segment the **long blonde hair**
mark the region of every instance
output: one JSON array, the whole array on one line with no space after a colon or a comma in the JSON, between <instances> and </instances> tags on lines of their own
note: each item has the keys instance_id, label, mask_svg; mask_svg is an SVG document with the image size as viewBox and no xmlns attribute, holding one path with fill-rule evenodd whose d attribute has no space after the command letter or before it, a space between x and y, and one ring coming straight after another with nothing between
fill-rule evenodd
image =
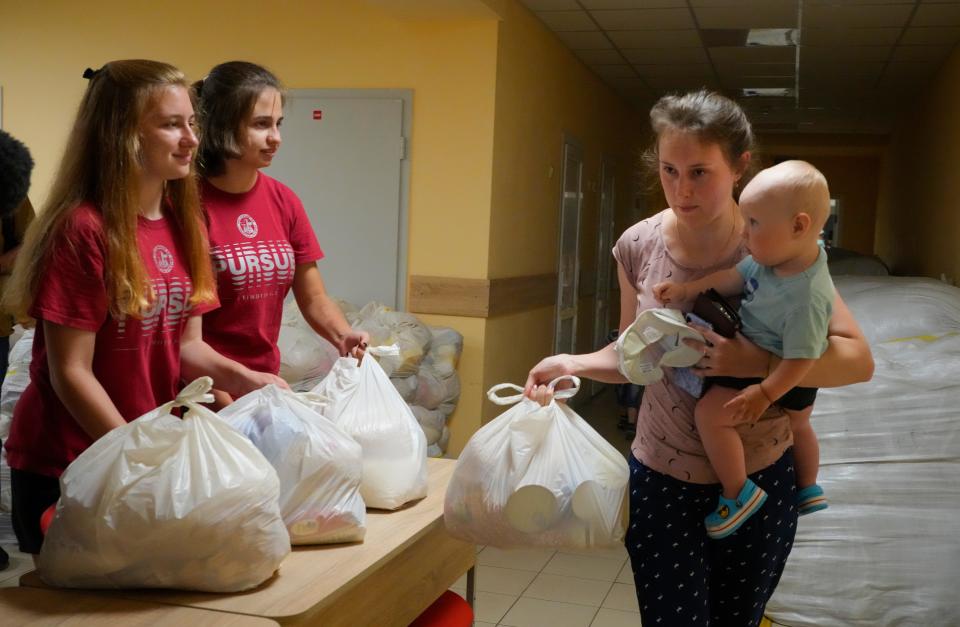
<instances>
[{"instance_id":1,"label":"long blonde hair","mask_svg":"<svg viewBox=\"0 0 960 627\"><path fill-rule=\"evenodd\" d=\"M84 75L91 79L81 102L48 200L29 228L4 295L4 306L20 319L25 320L54 245L76 207L83 202L90 202L102 216L106 257L106 280L111 315L141 317L141 311L153 301L154 295L139 248L137 236L141 158L139 127L143 116L164 89L177 86L189 89L184 73L169 64L148 60L121 60L108 63L99 70ZM196 175L192 167L189 176L166 182L164 202L171 210L179 231L181 245L187 258L193 288L190 303L195 304L215 299L215 287L200 207Z\"/></svg>"}]
</instances>

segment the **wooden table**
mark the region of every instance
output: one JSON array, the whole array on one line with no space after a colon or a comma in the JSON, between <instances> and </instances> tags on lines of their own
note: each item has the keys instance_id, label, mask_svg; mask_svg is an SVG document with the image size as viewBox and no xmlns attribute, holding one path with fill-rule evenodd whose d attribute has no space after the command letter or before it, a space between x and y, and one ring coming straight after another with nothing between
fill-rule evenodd
<instances>
[{"instance_id":1,"label":"wooden table","mask_svg":"<svg viewBox=\"0 0 960 627\"><path fill-rule=\"evenodd\" d=\"M243 615L147 603L118 598L111 598L82 591L53 590L21 587L0 589L0 624L6 625L46 627L183 627L195 625L206 627L276 627L277 623L268 619Z\"/></svg>"},{"instance_id":2,"label":"wooden table","mask_svg":"<svg viewBox=\"0 0 960 627\"><path fill-rule=\"evenodd\" d=\"M428 459L428 493L426 498L393 512L368 511L366 536L363 543L310 547L296 547L281 565L277 575L254 590L245 593L219 594L158 590L94 591L98 594L141 601L269 618L283 625L315 625L354 627L363 625L406 626L464 574L468 574L468 601L472 602L474 583L475 545L455 539L447 533L443 523L444 495L455 465L455 460ZM35 572L21 577L21 586L45 587Z\"/></svg>"}]
</instances>

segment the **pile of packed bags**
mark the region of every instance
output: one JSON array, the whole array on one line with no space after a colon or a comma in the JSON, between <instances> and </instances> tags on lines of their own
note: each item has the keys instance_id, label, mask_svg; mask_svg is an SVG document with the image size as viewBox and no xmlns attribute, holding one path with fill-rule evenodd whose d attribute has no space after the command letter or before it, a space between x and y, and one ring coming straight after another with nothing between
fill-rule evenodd
<instances>
[{"instance_id":1,"label":"pile of packed bags","mask_svg":"<svg viewBox=\"0 0 960 627\"><path fill-rule=\"evenodd\" d=\"M427 495L427 441L413 414L374 357L398 357L400 348L371 346L365 359L337 358L327 376L309 393L297 393L271 385L245 395L216 414L203 404L212 401L212 380L204 377L188 385L175 400L105 435L79 456L61 476L61 497L38 559L38 573L52 586L90 588L169 588L232 593L256 587L271 577L293 545L362 542L366 526L366 508L395 509Z\"/></svg>"},{"instance_id":2,"label":"pile of packed bags","mask_svg":"<svg viewBox=\"0 0 960 627\"><path fill-rule=\"evenodd\" d=\"M454 329L443 327L427 327L412 314L395 311L374 301L359 309L347 302L337 301L350 325L369 334L371 346L397 346L398 352L376 356L386 375L409 407L424 432L430 457L440 457L446 452L450 435L446 422L456 407L460 394L460 381L456 369L463 345L463 336ZM280 376L286 380L295 391L308 391L316 387L334 366L338 358L337 350L309 327L294 301L285 307L278 344L281 355Z\"/></svg>"},{"instance_id":3,"label":"pile of packed bags","mask_svg":"<svg viewBox=\"0 0 960 627\"><path fill-rule=\"evenodd\" d=\"M829 510L801 519L789 562L766 612L775 622L790 626L960 625L960 606L956 599L960 526L960 438L960 289L940 282L917 278L840 276L834 282L870 341L876 369L872 381L843 388L820 390L812 418L821 448L820 482L830 501Z\"/></svg>"},{"instance_id":4,"label":"pile of packed bags","mask_svg":"<svg viewBox=\"0 0 960 627\"><path fill-rule=\"evenodd\" d=\"M446 527L452 535L474 543L502 547L543 546L547 547L594 548L620 543L624 535L629 473L625 458L566 404L556 402L574 396L581 385L577 377L563 377L551 383L551 388L563 379L571 379L574 387L556 392L554 401L544 407L522 395L522 388L509 384L494 386L487 395L494 403L513 406L474 434L460 455L445 497L444 518ZM496 393L508 389L519 393L509 397L500 397Z\"/></svg>"}]
</instances>

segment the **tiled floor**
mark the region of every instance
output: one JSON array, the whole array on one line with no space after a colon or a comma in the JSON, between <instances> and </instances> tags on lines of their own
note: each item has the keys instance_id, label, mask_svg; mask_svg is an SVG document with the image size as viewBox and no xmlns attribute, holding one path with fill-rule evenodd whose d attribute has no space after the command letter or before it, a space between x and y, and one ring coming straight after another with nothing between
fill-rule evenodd
<instances>
[{"instance_id":1,"label":"tiled floor","mask_svg":"<svg viewBox=\"0 0 960 627\"><path fill-rule=\"evenodd\" d=\"M476 592L476 615L478 627L497 625L516 627L599 627L639 626L640 620L626 550L620 547L596 553L557 551L547 549L507 550L487 547L480 549L477 559ZM452 588L461 595L465 594L466 577L462 577Z\"/></svg>"},{"instance_id":2,"label":"tiled floor","mask_svg":"<svg viewBox=\"0 0 960 627\"><path fill-rule=\"evenodd\" d=\"M19 582L20 576L30 571L34 570L32 556L27 554L20 553L14 544L3 544L2 547L10 555L10 565L5 569L0 571L0 588L19 586Z\"/></svg>"}]
</instances>

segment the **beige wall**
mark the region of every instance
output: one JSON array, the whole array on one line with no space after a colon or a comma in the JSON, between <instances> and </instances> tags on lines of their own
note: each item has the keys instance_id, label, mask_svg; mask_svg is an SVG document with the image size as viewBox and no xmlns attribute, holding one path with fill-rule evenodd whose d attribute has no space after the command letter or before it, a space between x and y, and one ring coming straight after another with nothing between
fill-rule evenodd
<instances>
[{"instance_id":1,"label":"beige wall","mask_svg":"<svg viewBox=\"0 0 960 627\"><path fill-rule=\"evenodd\" d=\"M290 88L410 88L414 93L411 151L409 274L477 279L514 277L555 272L563 132L576 137L585 148L582 272L594 273L601 154L617 160L618 230L631 221L624 216L632 203L636 116L516 0L347 0L331 3L172 0L161 4L112 0L83 4L61 0L0 4L0 84L4 89L4 127L30 146L36 161L32 199L44 200L85 83L80 73L114 58L155 58L178 65L193 79L202 76L213 64L238 57L270 66ZM466 338L460 370L464 391L451 422L451 452L456 453L494 407L484 401L486 388L503 380L521 383L531 365L551 349L553 326L552 307L488 319L420 314L425 323L456 327ZM584 294L582 325L587 338L592 334L592 296Z\"/></svg>"},{"instance_id":2,"label":"beige wall","mask_svg":"<svg viewBox=\"0 0 960 627\"><path fill-rule=\"evenodd\" d=\"M638 116L579 61L529 11L515 2L502 2L498 4L502 20L499 31L490 232L490 278L497 278L556 273L563 141L565 132L578 141L584 152L583 187L584 194L580 248L582 297L579 301L578 345L587 351L593 332L593 287L595 282L601 160L608 155L616 164L618 214L625 214L633 202L633 177L638 138ZM553 307L489 319L486 336L484 388L504 381L522 384L530 367L550 353L553 339ZM487 402L483 414L485 420L499 413L499 408Z\"/></svg>"},{"instance_id":3,"label":"beige wall","mask_svg":"<svg viewBox=\"0 0 960 627\"><path fill-rule=\"evenodd\" d=\"M806 160L819 169L827 178L832 198L839 198L841 210L841 232L837 246L869 255L874 254L874 237L883 158L890 137L869 135L812 135L779 135L762 137L760 141L761 151L760 157L761 166L769 165L773 157L788 157Z\"/></svg>"},{"instance_id":4,"label":"beige wall","mask_svg":"<svg viewBox=\"0 0 960 627\"><path fill-rule=\"evenodd\" d=\"M960 47L951 54L928 88L917 94L915 107L902 116L886 157L877 221L876 251L896 274L938 277L943 273L955 282L960 282L960 198L957 191L958 169L960 162L960 118L957 114L957 104L960 100Z\"/></svg>"},{"instance_id":5,"label":"beige wall","mask_svg":"<svg viewBox=\"0 0 960 627\"><path fill-rule=\"evenodd\" d=\"M373 2L281 2L268 5L250 0L198 2L183 0L155 3L108 0L87 4L61 0L25 3L0 3L0 83L3 87L4 128L29 145L36 162L31 198L40 202L46 195L76 108L87 82L80 77L84 68L119 58L153 58L176 64L192 78L200 77L217 62L239 58L259 62L273 69L290 88L411 88L414 92L411 153L409 273L480 278L487 277L498 23L491 11L479 2L411 2L409 8L385 10ZM453 449L458 450L479 423L485 323L471 318L442 317L427 322L452 326L464 334L466 347L460 367L464 393L453 419ZM467 18L436 19L453 13Z\"/></svg>"}]
</instances>

